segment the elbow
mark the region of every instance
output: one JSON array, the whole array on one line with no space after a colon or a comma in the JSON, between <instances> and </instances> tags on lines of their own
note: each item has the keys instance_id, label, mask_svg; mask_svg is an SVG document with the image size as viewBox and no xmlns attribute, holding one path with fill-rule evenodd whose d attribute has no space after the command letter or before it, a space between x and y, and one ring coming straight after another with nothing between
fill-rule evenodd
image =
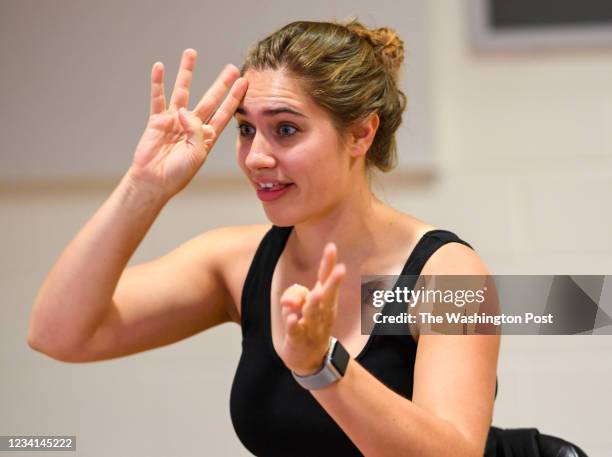
<instances>
[{"instance_id":1,"label":"elbow","mask_svg":"<svg viewBox=\"0 0 612 457\"><path fill-rule=\"evenodd\" d=\"M44 341L45 340L35 333L30 328L27 338L27 345L33 350L58 361L69 363L78 363L83 362L86 360L81 360L75 355L73 351L69 351L64 348L54 347Z\"/></svg>"},{"instance_id":2,"label":"elbow","mask_svg":"<svg viewBox=\"0 0 612 457\"><path fill-rule=\"evenodd\" d=\"M481 457L484 455L486 446L486 436L484 441L474 439L470 440L465 434L458 430L458 431L461 436L461 447L463 448L463 452L459 455L464 455L467 457Z\"/></svg>"},{"instance_id":3,"label":"elbow","mask_svg":"<svg viewBox=\"0 0 612 457\"><path fill-rule=\"evenodd\" d=\"M449 421L445 421L447 433L448 443L453 443L445 449L444 455L468 457L482 457L485 452L488 429L484 437Z\"/></svg>"},{"instance_id":4,"label":"elbow","mask_svg":"<svg viewBox=\"0 0 612 457\"><path fill-rule=\"evenodd\" d=\"M33 350L56 360L61 361L65 361L66 357L58 352L50 349L49 347L42 344L40 340L30 334L29 334L27 339L27 343L29 347Z\"/></svg>"},{"instance_id":5,"label":"elbow","mask_svg":"<svg viewBox=\"0 0 612 457\"><path fill-rule=\"evenodd\" d=\"M52 350L50 350L47 348L42 348L28 343L31 348L36 351L50 358L60 362L76 364L74 363L82 363L87 362L87 360L83 360L69 353Z\"/></svg>"},{"instance_id":6,"label":"elbow","mask_svg":"<svg viewBox=\"0 0 612 457\"><path fill-rule=\"evenodd\" d=\"M33 327L31 322L28 330L27 339L27 343L29 347L35 351L42 353L46 353L45 346L39 333Z\"/></svg>"},{"instance_id":7,"label":"elbow","mask_svg":"<svg viewBox=\"0 0 612 457\"><path fill-rule=\"evenodd\" d=\"M53 326L45 323L44 319L37 318L32 313L27 330L27 345L33 350L58 361L70 363L86 362L79 355L75 349L80 346L73 341L69 341L67 333L64 329L53 329Z\"/></svg>"}]
</instances>

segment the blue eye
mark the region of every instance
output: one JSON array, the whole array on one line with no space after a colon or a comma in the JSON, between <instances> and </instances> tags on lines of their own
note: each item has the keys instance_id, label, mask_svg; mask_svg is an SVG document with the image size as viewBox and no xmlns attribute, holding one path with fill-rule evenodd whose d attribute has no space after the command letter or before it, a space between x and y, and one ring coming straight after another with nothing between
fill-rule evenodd
<instances>
[{"instance_id":1,"label":"blue eye","mask_svg":"<svg viewBox=\"0 0 612 457\"><path fill-rule=\"evenodd\" d=\"M283 138L287 138L292 136L296 134L298 130L297 128L290 124L281 124L278 128L278 135ZM250 125L246 123L241 123L237 125L237 128L241 137L252 137L255 133L255 129Z\"/></svg>"},{"instance_id":2,"label":"blue eye","mask_svg":"<svg viewBox=\"0 0 612 457\"><path fill-rule=\"evenodd\" d=\"M252 132L249 133L248 129L252 129L254 132L254 130L250 125L246 124L239 124L237 127L241 136L246 137L246 136L250 136L254 133ZM245 132L245 128L247 129Z\"/></svg>"},{"instance_id":3,"label":"blue eye","mask_svg":"<svg viewBox=\"0 0 612 457\"><path fill-rule=\"evenodd\" d=\"M297 129L293 126L288 124L284 124L279 127L280 136L286 137L293 136L297 131Z\"/></svg>"}]
</instances>

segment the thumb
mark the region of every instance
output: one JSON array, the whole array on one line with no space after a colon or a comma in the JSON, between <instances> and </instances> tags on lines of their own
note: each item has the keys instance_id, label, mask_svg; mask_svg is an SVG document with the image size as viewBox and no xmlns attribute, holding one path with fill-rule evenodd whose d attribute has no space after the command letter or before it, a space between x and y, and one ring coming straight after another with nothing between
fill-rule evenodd
<instances>
[{"instance_id":1,"label":"thumb","mask_svg":"<svg viewBox=\"0 0 612 457\"><path fill-rule=\"evenodd\" d=\"M309 292L308 288L302 285L296 283L291 286L285 290L280 299L281 305L295 309L300 309L307 297Z\"/></svg>"},{"instance_id":2,"label":"thumb","mask_svg":"<svg viewBox=\"0 0 612 457\"><path fill-rule=\"evenodd\" d=\"M184 108L179 109L179 120L186 136L186 141L191 144L200 152L207 153L211 148L216 136L213 128L207 125L202 125L200 118L195 115Z\"/></svg>"}]
</instances>

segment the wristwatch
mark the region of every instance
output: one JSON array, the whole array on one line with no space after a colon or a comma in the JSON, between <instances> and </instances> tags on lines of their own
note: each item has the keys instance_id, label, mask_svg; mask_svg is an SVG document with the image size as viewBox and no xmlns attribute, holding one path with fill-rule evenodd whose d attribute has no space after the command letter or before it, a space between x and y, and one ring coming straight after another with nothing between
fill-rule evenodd
<instances>
[{"instance_id":1,"label":"wristwatch","mask_svg":"<svg viewBox=\"0 0 612 457\"><path fill-rule=\"evenodd\" d=\"M324 360L323 365L318 371L311 375L304 376L300 376L292 371L293 378L305 389L312 390L321 389L341 379L344 375L346 371L350 357L349 354L339 341L335 337L331 337L330 341L330 345Z\"/></svg>"}]
</instances>

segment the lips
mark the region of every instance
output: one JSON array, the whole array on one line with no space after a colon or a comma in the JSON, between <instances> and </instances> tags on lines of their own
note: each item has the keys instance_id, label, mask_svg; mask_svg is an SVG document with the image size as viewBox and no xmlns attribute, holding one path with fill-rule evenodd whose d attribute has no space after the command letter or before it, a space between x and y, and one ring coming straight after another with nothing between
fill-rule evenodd
<instances>
[{"instance_id":1,"label":"lips","mask_svg":"<svg viewBox=\"0 0 612 457\"><path fill-rule=\"evenodd\" d=\"M293 184L291 182L278 179L270 177L259 177L251 179L256 186L258 190L277 189L289 184Z\"/></svg>"},{"instance_id":2,"label":"lips","mask_svg":"<svg viewBox=\"0 0 612 457\"><path fill-rule=\"evenodd\" d=\"M276 183L260 183L258 184L258 188L259 190L268 191L277 190L286 187L286 186L292 184L290 183L274 182Z\"/></svg>"},{"instance_id":3,"label":"lips","mask_svg":"<svg viewBox=\"0 0 612 457\"><path fill-rule=\"evenodd\" d=\"M276 200L280 198L288 192L294 187L293 183L275 183L275 185L271 187L263 188L258 185L257 191L257 195L260 200L265 201L271 201Z\"/></svg>"}]
</instances>

